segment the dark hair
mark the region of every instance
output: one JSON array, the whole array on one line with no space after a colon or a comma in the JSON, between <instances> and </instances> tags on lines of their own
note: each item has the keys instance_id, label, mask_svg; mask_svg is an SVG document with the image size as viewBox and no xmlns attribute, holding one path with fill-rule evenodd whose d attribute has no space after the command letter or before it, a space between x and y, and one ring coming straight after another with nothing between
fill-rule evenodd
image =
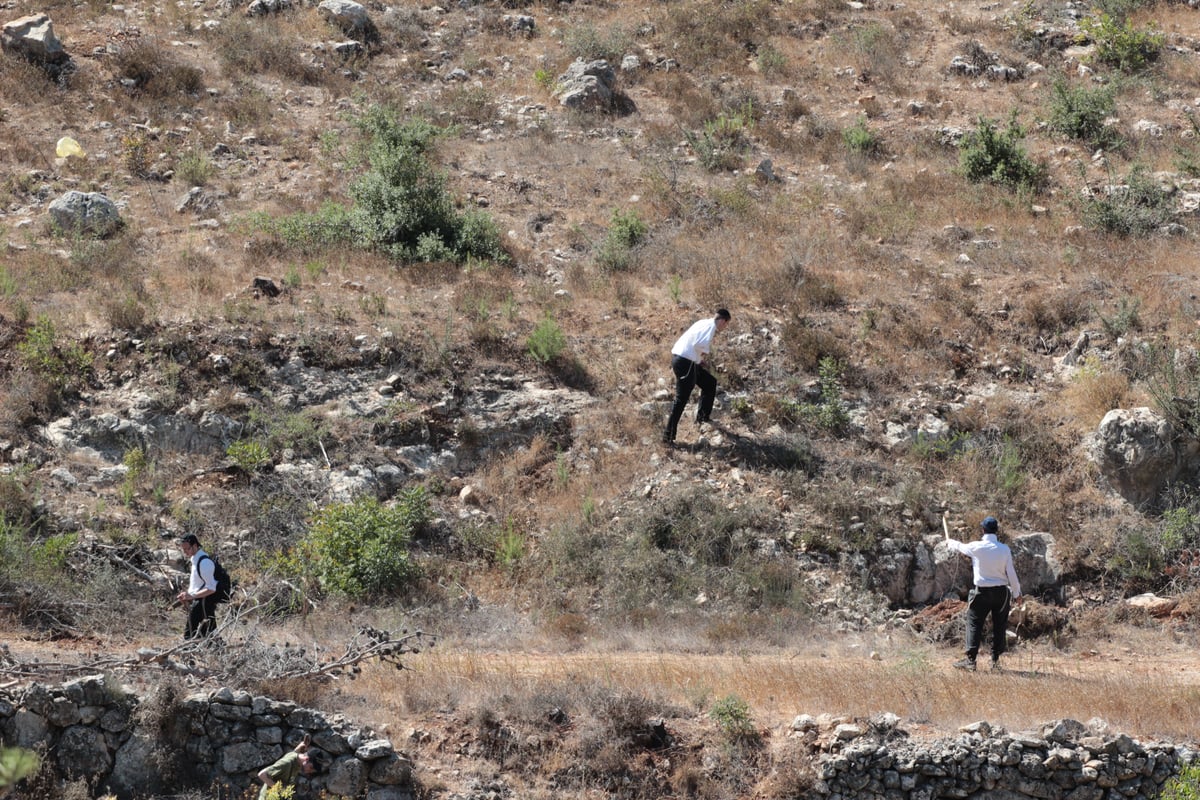
<instances>
[{"instance_id":1,"label":"dark hair","mask_svg":"<svg viewBox=\"0 0 1200 800\"><path fill-rule=\"evenodd\" d=\"M731 320L731 316L729 311L724 308L719 308L716 312L716 317L727 321Z\"/></svg>"},{"instance_id":2,"label":"dark hair","mask_svg":"<svg viewBox=\"0 0 1200 800\"><path fill-rule=\"evenodd\" d=\"M328 760L324 753L317 751L309 751L307 754L309 763L311 764L315 772L325 772L328 766Z\"/></svg>"},{"instance_id":3,"label":"dark hair","mask_svg":"<svg viewBox=\"0 0 1200 800\"><path fill-rule=\"evenodd\" d=\"M199 546L200 542L195 534L185 534L179 538L179 542L195 546Z\"/></svg>"},{"instance_id":4,"label":"dark hair","mask_svg":"<svg viewBox=\"0 0 1200 800\"><path fill-rule=\"evenodd\" d=\"M986 533L997 533L998 529L998 521L993 516L987 516L981 523L982 530Z\"/></svg>"}]
</instances>

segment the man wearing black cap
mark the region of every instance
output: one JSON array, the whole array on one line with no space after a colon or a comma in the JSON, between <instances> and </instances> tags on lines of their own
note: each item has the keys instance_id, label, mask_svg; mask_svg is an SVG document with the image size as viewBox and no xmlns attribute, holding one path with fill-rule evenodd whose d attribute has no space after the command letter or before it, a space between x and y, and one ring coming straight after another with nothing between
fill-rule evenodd
<instances>
[{"instance_id":1,"label":"man wearing black cap","mask_svg":"<svg viewBox=\"0 0 1200 800\"><path fill-rule=\"evenodd\" d=\"M957 668L972 671L976 670L976 658L981 643L983 624L989 613L992 618L991 669L999 670L999 658L1006 648L1006 634L1008 614L1012 602L1021 603L1021 590L1014 566L1010 548L997 540L998 521L989 515L981 522L981 537L978 541L963 543L951 538L943 517L946 542L950 548L972 558L974 587L969 594L967 612L966 657L953 665Z\"/></svg>"},{"instance_id":2,"label":"man wearing black cap","mask_svg":"<svg viewBox=\"0 0 1200 800\"><path fill-rule=\"evenodd\" d=\"M189 586L187 590L179 592L177 599L180 604L190 606L184 638L191 639L210 635L215 630L217 599L216 595L217 581L215 575L215 562L201 548L198 538L193 534L186 534L179 541L181 550L190 560L191 565Z\"/></svg>"}]
</instances>

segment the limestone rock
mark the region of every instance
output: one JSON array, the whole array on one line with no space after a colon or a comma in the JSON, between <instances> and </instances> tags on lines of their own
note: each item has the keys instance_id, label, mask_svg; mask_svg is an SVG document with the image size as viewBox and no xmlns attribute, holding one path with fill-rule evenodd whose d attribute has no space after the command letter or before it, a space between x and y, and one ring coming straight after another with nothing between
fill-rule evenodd
<instances>
[{"instance_id":1,"label":"limestone rock","mask_svg":"<svg viewBox=\"0 0 1200 800\"><path fill-rule=\"evenodd\" d=\"M118 208L109 198L100 193L87 193L71 190L50 203L49 212L54 224L66 232L86 234L104 237L116 232L123 225Z\"/></svg>"}]
</instances>

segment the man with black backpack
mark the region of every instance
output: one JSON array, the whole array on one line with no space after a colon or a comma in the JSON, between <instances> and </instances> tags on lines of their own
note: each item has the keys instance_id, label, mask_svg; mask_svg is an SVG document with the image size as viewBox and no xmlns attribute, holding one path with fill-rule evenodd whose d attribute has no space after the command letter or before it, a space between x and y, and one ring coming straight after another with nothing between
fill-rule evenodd
<instances>
[{"instance_id":1,"label":"man with black backpack","mask_svg":"<svg viewBox=\"0 0 1200 800\"><path fill-rule=\"evenodd\" d=\"M177 599L181 604L189 606L188 620L184 635L185 639L210 636L216 627L216 608L219 602L227 601L229 597L228 576L215 560L201 548L198 538L193 534L187 534L179 539L182 552L190 559L191 566L189 587L177 595ZM226 586L222 587L220 578L223 574Z\"/></svg>"}]
</instances>

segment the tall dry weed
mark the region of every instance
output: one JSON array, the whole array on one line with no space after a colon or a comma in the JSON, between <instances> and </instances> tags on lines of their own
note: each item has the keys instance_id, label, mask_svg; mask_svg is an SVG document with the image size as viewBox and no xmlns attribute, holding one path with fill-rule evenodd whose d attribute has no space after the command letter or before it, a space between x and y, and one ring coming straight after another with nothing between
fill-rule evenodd
<instances>
[{"instance_id":1,"label":"tall dry weed","mask_svg":"<svg viewBox=\"0 0 1200 800\"><path fill-rule=\"evenodd\" d=\"M1085 360L1082 366L1071 378L1063 392L1064 410L1076 419L1081 427L1093 430L1108 411L1118 408L1127 407L1132 394L1132 389L1128 375L1094 360Z\"/></svg>"}]
</instances>

